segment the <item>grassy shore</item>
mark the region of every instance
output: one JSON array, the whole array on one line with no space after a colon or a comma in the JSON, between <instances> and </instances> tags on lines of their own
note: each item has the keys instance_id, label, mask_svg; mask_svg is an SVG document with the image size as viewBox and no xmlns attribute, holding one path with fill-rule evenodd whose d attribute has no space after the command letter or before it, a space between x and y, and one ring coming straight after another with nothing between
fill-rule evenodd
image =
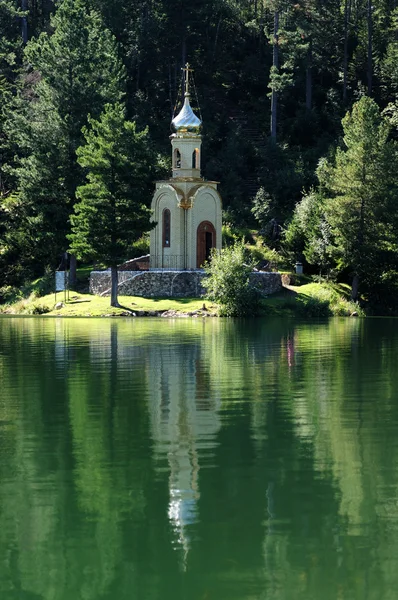
<instances>
[{"instance_id":1,"label":"grassy shore","mask_svg":"<svg viewBox=\"0 0 398 600\"><path fill-rule=\"evenodd\" d=\"M159 313L167 311L170 316L190 313L198 316L202 315L217 314L218 306L202 298L171 298L155 299L127 296L119 296L120 308L111 307L109 297L100 297L85 293L70 292L69 299L65 304L63 293L58 293L56 303L54 294L50 294L39 297L34 292L28 297L9 304L0 305L0 313L14 315L36 315L72 317L127 316L134 313L138 316L154 316ZM305 278L302 285L286 285L281 292L262 299L261 304L261 314L272 316L301 316L305 317L346 316L356 313L362 317L363 313L357 305L349 301L349 287L342 284L322 283L307 283Z\"/></svg>"},{"instance_id":2,"label":"grassy shore","mask_svg":"<svg viewBox=\"0 0 398 600\"><path fill-rule=\"evenodd\" d=\"M130 313L139 313L144 311L150 313L174 310L179 313L193 312L202 308L205 301L201 299L184 298L166 299L152 299L130 296L119 296L120 308L110 307L110 297L102 297L89 294L70 292L69 299L65 303L63 293L57 293L57 303L53 294L40 297L30 297L11 304L0 306L0 312L4 314L18 314L74 317L97 316L126 316ZM210 307L208 302L205 307ZM215 307L212 312L217 312Z\"/></svg>"},{"instance_id":3,"label":"grassy shore","mask_svg":"<svg viewBox=\"0 0 398 600\"><path fill-rule=\"evenodd\" d=\"M286 285L280 293L270 296L262 301L262 315L269 315L280 316L287 315L292 316L315 317L340 316L365 316L364 312L357 303L350 301L350 289L348 285L325 282L321 283L310 282L300 285Z\"/></svg>"}]
</instances>

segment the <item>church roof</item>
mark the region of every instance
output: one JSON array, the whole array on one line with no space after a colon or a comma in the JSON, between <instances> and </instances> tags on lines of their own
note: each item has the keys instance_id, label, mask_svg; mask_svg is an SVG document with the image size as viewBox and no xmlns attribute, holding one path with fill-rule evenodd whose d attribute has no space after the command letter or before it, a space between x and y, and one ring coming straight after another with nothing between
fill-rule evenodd
<instances>
[{"instance_id":1,"label":"church roof","mask_svg":"<svg viewBox=\"0 0 398 600\"><path fill-rule=\"evenodd\" d=\"M200 129L202 122L194 113L190 105L189 97L190 99L189 93L185 93L185 99L184 104L180 112L172 121L172 125L177 133L186 133L199 134Z\"/></svg>"}]
</instances>

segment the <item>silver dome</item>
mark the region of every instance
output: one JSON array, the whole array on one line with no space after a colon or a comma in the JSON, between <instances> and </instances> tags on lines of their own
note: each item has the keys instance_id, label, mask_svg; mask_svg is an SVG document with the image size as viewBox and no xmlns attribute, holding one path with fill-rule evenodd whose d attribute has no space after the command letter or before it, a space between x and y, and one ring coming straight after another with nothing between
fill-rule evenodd
<instances>
[{"instance_id":1,"label":"silver dome","mask_svg":"<svg viewBox=\"0 0 398 600\"><path fill-rule=\"evenodd\" d=\"M177 133L184 133L199 134L199 131L202 124L201 120L195 115L190 105L189 98L189 94L186 94L184 103L183 107L180 112L172 121L172 125Z\"/></svg>"}]
</instances>

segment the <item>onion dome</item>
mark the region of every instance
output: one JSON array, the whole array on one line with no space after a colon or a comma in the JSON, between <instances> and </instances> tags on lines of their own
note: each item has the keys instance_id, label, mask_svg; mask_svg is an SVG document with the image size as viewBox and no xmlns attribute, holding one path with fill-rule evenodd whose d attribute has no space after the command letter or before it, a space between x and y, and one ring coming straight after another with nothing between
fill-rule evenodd
<instances>
[{"instance_id":1,"label":"onion dome","mask_svg":"<svg viewBox=\"0 0 398 600\"><path fill-rule=\"evenodd\" d=\"M177 134L192 134L199 135L200 130L202 122L194 113L190 105L189 99L190 95L186 93L183 107L180 112L172 121L172 126L177 133Z\"/></svg>"}]
</instances>

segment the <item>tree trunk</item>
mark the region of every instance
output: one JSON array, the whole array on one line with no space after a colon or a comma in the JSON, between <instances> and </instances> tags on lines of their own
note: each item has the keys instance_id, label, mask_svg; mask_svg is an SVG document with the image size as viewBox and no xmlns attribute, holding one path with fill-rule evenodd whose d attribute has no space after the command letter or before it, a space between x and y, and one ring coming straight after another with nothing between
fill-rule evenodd
<instances>
[{"instance_id":1,"label":"tree trunk","mask_svg":"<svg viewBox=\"0 0 398 600\"><path fill-rule=\"evenodd\" d=\"M28 39L27 16L26 15L22 16L22 40L24 45L26 45L28 40ZM27 12L28 8L28 4L27 0L21 0L21 7L23 12Z\"/></svg>"},{"instance_id":2,"label":"tree trunk","mask_svg":"<svg viewBox=\"0 0 398 600\"><path fill-rule=\"evenodd\" d=\"M310 40L308 49L307 54L306 79L306 106L307 110L312 110L312 41Z\"/></svg>"},{"instance_id":3,"label":"tree trunk","mask_svg":"<svg viewBox=\"0 0 398 600\"><path fill-rule=\"evenodd\" d=\"M278 43L279 21L279 12L277 9L274 14L274 25L273 48L273 68L277 70L279 69L279 52ZM271 107L271 138L276 142L277 114L277 104L278 98L274 83L272 84Z\"/></svg>"},{"instance_id":4,"label":"tree trunk","mask_svg":"<svg viewBox=\"0 0 398 600\"><path fill-rule=\"evenodd\" d=\"M365 201L363 197L361 199L360 213L359 226L357 240L357 251L356 253L358 257L363 255L363 248L365 236ZM359 275L357 271L354 274L353 278L351 296L352 300L356 301L358 297L359 285ZM366 183L365 173L363 171L362 180L364 186ZM358 269L358 258L357 259L357 267Z\"/></svg>"},{"instance_id":5,"label":"tree trunk","mask_svg":"<svg viewBox=\"0 0 398 600\"><path fill-rule=\"evenodd\" d=\"M347 98L347 89L348 67L348 28L349 18L348 20L349 11L348 0L345 0L344 9L344 48L343 71L343 103L346 104Z\"/></svg>"},{"instance_id":6,"label":"tree trunk","mask_svg":"<svg viewBox=\"0 0 398 600\"><path fill-rule=\"evenodd\" d=\"M76 257L74 254L70 254L69 259L69 285L70 289L74 290L76 289L77 279L77 262Z\"/></svg>"},{"instance_id":7,"label":"tree trunk","mask_svg":"<svg viewBox=\"0 0 398 600\"><path fill-rule=\"evenodd\" d=\"M111 266L111 306L115 307L119 307L118 298L118 268L115 264L115 266Z\"/></svg>"},{"instance_id":8,"label":"tree trunk","mask_svg":"<svg viewBox=\"0 0 398 600\"><path fill-rule=\"evenodd\" d=\"M367 11L368 38L368 66L367 70L368 90L368 95L371 96L372 94L372 72L373 70L372 51L373 23L372 16L372 4L371 0L368 0Z\"/></svg>"},{"instance_id":9,"label":"tree trunk","mask_svg":"<svg viewBox=\"0 0 398 600\"><path fill-rule=\"evenodd\" d=\"M358 297L359 287L359 276L356 272L353 277L352 285L351 298L353 301L357 301Z\"/></svg>"},{"instance_id":10,"label":"tree trunk","mask_svg":"<svg viewBox=\"0 0 398 600\"><path fill-rule=\"evenodd\" d=\"M220 14L217 25L215 39L214 43L213 56L213 64L215 63L216 57L217 47L219 35L219 32L222 20L222 14Z\"/></svg>"}]
</instances>

